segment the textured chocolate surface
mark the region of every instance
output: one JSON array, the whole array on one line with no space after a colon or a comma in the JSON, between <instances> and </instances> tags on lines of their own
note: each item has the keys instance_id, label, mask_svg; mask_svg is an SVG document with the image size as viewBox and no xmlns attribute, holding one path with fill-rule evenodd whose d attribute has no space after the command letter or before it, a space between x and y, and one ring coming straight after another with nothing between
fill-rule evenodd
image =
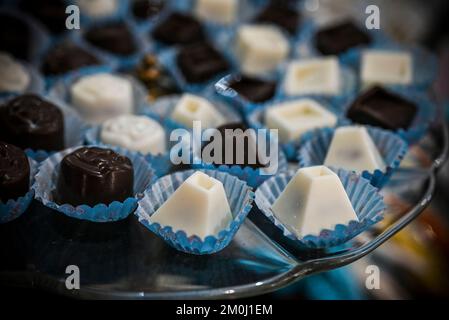
<instances>
[{"instance_id":1,"label":"textured chocolate surface","mask_svg":"<svg viewBox=\"0 0 449 320\"><path fill-rule=\"evenodd\" d=\"M26 194L29 190L30 174L30 168L28 160L24 152L19 148L7 143L0 141L0 199L3 203L10 199L15 199Z\"/></svg>"},{"instance_id":2,"label":"textured chocolate surface","mask_svg":"<svg viewBox=\"0 0 449 320\"><path fill-rule=\"evenodd\" d=\"M361 94L351 105L347 113L347 117L356 123L377 126L382 128L391 130L404 129L408 129L415 117L417 111L417 107L414 103L403 98L402 97L383 88L376 86Z\"/></svg>"},{"instance_id":3,"label":"textured chocolate surface","mask_svg":"<svg viewBox=\"0 0 449 320\"><path fill-rule=\"evenodd\" d=\"M133 37L129 29L126 24L119 22L113 22L101 26L97 26L90 29L84 36L87 41L91 44L95 46L111 53L124 56L133 54L137 51L137 47Z\"/></svg>"},{"instance_id":4,"label":"textured chocolate surface","mask_svg":"<svg viewBox=\"0 0 449 320\"><path fill-rule=\"evenodd\" d=\"M266 166L259 161L259 158L256 153L257 142L252 137L244 137L243 149L237 149L236 137L241 137L248 128L243 123L228 123L217 128L221 137L222 145L222 151L220 163L211 162L216 165L223 165L221 164L231 165L248 166L257 169ZM226 139L233 139L232 149L227 147L225 143ZM214 138L211 138L211 140L202 146L202 151L210 144L214 142ZM237 152L243 153L243 163L237 156ZM226 154L229 159L231 150L232 150L232 158L227 161ZM214 156L214 152L212 152L210 156ZM239 130L237 131L233 131L229 132L229 130Z\"/></svg>"},{"instance_id":5,"label":"textured chocolate surface","mask_svg":"<svg viewBox=\"0 0 449 320\"><path fill-rule=\"evenodd\" d=\"M29 60L30 50L30 38L31 32L29 26L23 21L9 14L5 13L0 13L0 51L4 51L9 53L17 58L25 60Z\"/></svg>"},{"instance_id":6,"label":"textured chocolate surface","mask_svg":"<svg viewBox=\"0 0 449 320\"><path fill-rule=\"evenodd\" d=\"M65 12L67 4L65 0L42 0L36 1L24 0L20 2L20 8L38 20L52 33L59 34L67 31L66 24L66 20L68 16Z\"/></svg>"},{"instance_id":7,"label":"textured chocolate surface","mask_svg":"<svg viewBox=\"0 0 449 320\"><path fill-rule=\"evenodd\" d=\"M26 94L17 97L9 101L4 105L0 107L0 140L6 141L24 149L29 148L36 150L56 151L64 148L64 121L62 112L58 107L34 94Z\"/></svg>"},{"instance_id":8,"label":"textured chocolate surface","mask_svg":"<svg viewBox=\"0 0 449 320\"><path fill-rule=\"evenodd\" d=\"M134 16L139 19L146 19L152 17L156 15L163 9L165 5L165 1L163 0L136 0L132 2L132 4L131 9Z\"/></svg>"},{"instance_id":9,"label":"textured chocolate surface","mask_svg":"<svg viewBox=\"0 0 449 320\"><path fill-rule=\"evenodd\" d=\"M100 64L100 61L93 55L89 52L73 43L66 42L58 45L49 50L47 54L44 59L42 67L42 72L46 75L60 75L68 72L74 70L84 67L89 66Z\"/></svg>"},{"instance_id":10,"label":"textured chocolate surface","mask_svg":"<svg viewBox=\"0 0 449 320\"><path fill-rule=\"evenodd\" d=\"M276 88L276 83L272 81L267 81L245 76L241 76L241 77L233 79L230 84L230 88L234 89L237 92L248 100L254 102L263 102L270 99L274 96Z\"/></svg>"},{"instance_id":11,"label":"textured chocolate surface","mask_svg":"<svg viewBox=\"0 0 449 320\"><path fill-rule=\"evenodd\" d=\"M68 203L74 206L84 204L91 206L101 203L105 204L109 204L115 201L123 201L133 196L134 171L131 161L126 157L120 155L112 150L95 147L83 147L65 156L61 162L55 195L56 200L60 203Z\"/></svg>"},{"instance_id":12,"label":"textured chocolate surface","mask_svg":"<svg viewBox=\"0 0 449 320\"><path fill-rule=\"evenodd\" d=\"M292 34L296 33L298 26L300 22L300 16L299 12L291 8L291 5L282 1L278 2L273 2L264 9L259 13L255 20L257 22L274 24L282 28L288 32Z\"/></svg>"},{"instance_id":13,"label":"textured chocolate surface","mask_svg":"<svg viewBox=\"0 0 449 320\"><path fill-rule=\"evenodd\" d=\"M154 29L152 33L152 37L157 40L163 42L167 44L187 44L195 42L204 39L204 32L201 23L192 16L186 14L175 12L169 16Z\"/></svg>"},{"instance_id":14,"label":"textured chocolate surface","mask_svg":"<svg viewBox=\"0 0 449 320\"><path fill-rule=\"evenodd\" d=\"M353 23L349 21L347 21L337 25L325 28L318 31L315 36L315 45L318 51L325 55L337 55L346 51L351 48L361 45L367 45L371 43L371 37Z\"/></svg>"},{"instance_id":15,"label":"textured chocolate surface","mask_svg":"<svg viewBox=\"0 0 449 320\"><path fill-rule=\"evenodd\" d=\"M199 42L201 43L192 44L181 49L177 57L177 63L186 80L189 82L194 83L204 82L209 80L220 73L229 69L229 64L221 54L214 48L206 42Z\"/></svg>"}]
</instances>

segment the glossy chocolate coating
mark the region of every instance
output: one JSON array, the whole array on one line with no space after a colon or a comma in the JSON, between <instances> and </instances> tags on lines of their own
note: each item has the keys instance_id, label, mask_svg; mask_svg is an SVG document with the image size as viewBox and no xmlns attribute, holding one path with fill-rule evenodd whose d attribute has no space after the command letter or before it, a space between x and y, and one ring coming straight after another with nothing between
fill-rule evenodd
<instances>
[{"instance_id":1,"label":"glossy chocolate coating","mask_svg":"<svg viewBox=\"0 0 449 320\"><path fill-rule=\"evenodd\" d=\"M405 99L398 95L383 88L376 86L361 94L351 105L347 113L347 117L356 123L376 126L389 130L408 129L415 117L417 110L416 105L412 102Z\"/></svg>"},{"instance_id":2,"label":"glossy chocolate coating","mask_svg":"<svg viewBox=\"0 0 449 320\"><path fill-rule=\"evenodd\" d=\"M26 194L29 190L30 178L30 168L28 160L25 154L21 149L9 144L0 141L0 200L5 203L10 199L15 199Z\"/></svg>"},{"instance_id":3,"label":"glossy chocolate coating","mask_svg":"<svg viewBox=\"0 0 449 320\"><path fill-rule=\"evenodd\" d=\"M235 136L240 134L236 131L233 133L226 130L226 129L233 130L241 130L240 135L244 134L244 131L248 129L244 124L240 123L231 123L220 126L217 129L221 137L222 145L222 158L220 163L211 162L216 165L220 165L224 164L229 165L249 166L255 169L264 167L267 165L262 164L259 160L256 149L257 143L256 141L249 137L244 137L244 148L237 150L236 140ZM227 151L225 142L227 137L229 139L233 139L234 142L232 146L232 154L233 156L232 161L226 161L226 153ZM238 163L237 152L243 152L243 163ZM202 147L202 151L208 145L214 141L212 137L209 142L205 143ZM254 159L256 160L251 160L251 164L249 159ZM231 149L228 149L230 153ZM212 156L215 154L212 152Z\"/></svg>"},{"instance_id":4,"label":"glossy chocolate coating","mask_svg":"<svg viewBox=\"0 0 449 320\"><path fill-rule=\"evenodd\" d=\"M68 16L65 11L66 11L67 3L65 0L41 0L37 1L23 0L20 4L20 8L35 18L47 28L51 33L59 34L67 31L66 24L66 20Z\"/></svg>"},{"instance_id":5,"label":"glossy chocolate coating","mask_svg":"<svg viewBox=\"0 0 449 320\"><path fill-rule=\"evenodd\" d=\"M65 156L61 162L55 195L56 200L60 203L68 203L75 206L83 204L94 206L101 203L105 204L109 204L115 201L121 202L133 196L134 171L132 163L128 158L117 153L112 150L95 147L83 147Z\"/></svg>"},{"instance_id":6,"label":"glossy chocolate coating","mask_svg":"<svg viewBox=\"0 0 449 320\"><path fill-rule=\"evenodd\" d=\"M220 73L224 72L229 69L229 64L221 54L214 48L206 42L201 42L182 48L177 57L177 63L186 80L192 83L198 83L207 81Z\"/></svg>"},{"instance_id":7,"label":"glossy chocolate coating","mask_svg":"<svg viewBox=\"0 0 449 320\"><path fill-rule=\"evenodd\" d=\"M248 100L254 102L263 102L270 99L274 96L276 88L276 83L272 81L267 81L245 76L241 76L232 80L229 86L240 94Z\"/></svg>"},{"instance_id":8,"label":"glossy chocolate coating","mask_svg":"<svg viewBox=\"0 0 449 320\"><path fill-rule=\"evenodd\" d=\"M137 51L137 47L132 34L126 24L119 22L113 22L111 23L94 27L87 31L84 36L87 41L91 44L95 46L111 53L124 56L133 54Z\"/></svg>"},{"instance_id":9,"label":"glossy chocolate coating","mask_svg":"<svg viewBox=\"0 0 449 320\"><path fill-rule=\"evenodd\" d=\"M64 120L62 112L58 107L34 94L24 94L9 101L4 105L0 107L0 139L24 149L29 148L36 150L56 151L64 149Z\"/></svg>"},{"instance_id":10,"label":"glossy chocolate coating","mask_svg":"<svg viewBox=\"0 0 449 320\"><path fill-rule=\"evenodd\" d=\"M283 3L282 1L279 3L273 1L273 2L264 9L258 15L255 20L257 22L274 24L292 34L296 33L298 26L300 22L300 16L299 12L291 8L288 3Z\"/></svg>"},{"instance_id":11,"label":"glossy chocolate coating","mask_svg":"<svg viewBox=\"0 0 449 320\"><path fill-rule=\"evenodd\" d=\"M145 19L150 18L158 14L164 8L165 4L164 0L136 0L132 2L132 4L131 9L134 16L139 19Z\"/></svg>"},{"instance_id":12,"label":"glossy chocolate coating","mask_svg":"<svg viewBox=\"0 0 449 320\"><path fill-rule=\"evenodd\" d=\"M7 13L0 13L0 51L4 51L9 53L15 57L24 60L28 60L30 53L30 40L31 32L29 26L23 21Z\"/></svg>"},{"instance_id":13,"label":"glossy chocolate coating","mask_svg":"<svg viewBox=\"0 0 449 320\"><path fill-rule=\"evenodd\" d=\"M204 33L203 28L200 22L193 17L193 16L177 12L175 12L168 17L155 28L152 33L152 37L157 40L163 42L167 44L187 44L199 41L204 39Z\"/></svg>"},{"instance_id":14,"label":"glossy chocolate coating","mask_svg":"<svg viewBox=\"0 0 449 320\"><path fill-rule=\"evenodd\" d=\"M349 21L347 21L337 25L325 28L318 31L315 36L315 45L318 51L319 51L324 55L337 55L346 51L351 48L361 45L367 45L371 43L371 38L368 34L364 32L353 23Z\"/></svg>"},{"instance_id":15,"label":"glossy chocolate coating","mask_svg":"<svg viewBox=\"0 0 449 320\"><path fill-rule=\"evenodd\" d=\"M70 42L66 42L58 45L49 50L44 59L42 67L42 72L46 75L60 75L83 67L101 64L100 61L93 55L84 49Z\"/></svg>"}]
</instances>

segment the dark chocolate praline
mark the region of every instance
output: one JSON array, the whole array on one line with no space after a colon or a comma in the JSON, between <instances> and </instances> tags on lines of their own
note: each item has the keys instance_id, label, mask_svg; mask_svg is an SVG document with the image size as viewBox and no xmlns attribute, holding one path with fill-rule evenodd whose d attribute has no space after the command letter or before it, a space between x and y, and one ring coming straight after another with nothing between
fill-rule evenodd
<instances>
[{"instance_id":1,"label":"dark chocolate praline","mask_svg":"<svg viewBox=\"0 0 449 320\"><path fill-rule=\"evenodd\" d=\"M64 149L64 120L62 112L58 107L36 95L32 94L23 94L9 101L4 105L0 106L0 139L24 149L29 148L35 150L56 151Z\"/></svg>"},{"instance_id":2,"label":"dark chocolate praline","mask_svg":"<svg viewBox=\"0 0 449 320\"><path fill-rule=\"evenodd\" d=\"M14 16L7 13L0 13L0 51L8 52L15 57L24 60L29 60L31 47L30 43L31 39L31 31L29 25L22 20Z\"/></svg>"},{"instance_id":3,"label":"dark chocolate praline","mask_svg":"<svg viewBox=\"0 0 449 320\"><path fill-rule=\"evenodd\" d=\"M285 3L282 1L273 1L259 13L255 20L256 22L273 24L285 30L291 34L295 34L297 30L298 26L300 22L300 15L298 11L292 8L292 5L289 3Z\"/></svg>"},{"instance_id":4,"label":"dark chocolate praline","mask_svg":"<svg viewBox=\"0 0 449 320\"><path fill-rule=\"evenodd\" d=\"M390 91L378 86L375 86L358 96L351 104L347 112L347 117L356 123L375 126L390 130L408 129L415 117L417 110L417 106L412 102Z\"/></svg>"},{"instance_id":5,"label":"dark chocolate praline","mask_svg":"<svg viewBox=\"0 0 449 320\"><path fill-rule=\"evenodd\" d=\"M137 46L133 36L127 25L121 22L111 22L107 24L93 27L85 33L84 38L91 44L99 48L111 53L124 56L131 55L137 51Z\"/></svg>"},{"instance_id":6,"label":"dark chocolate praline","mask_svg":"<svg viewBox=\"0 0 449 320\"><path fill-rule=\"evenodd\" d=\"M41 0L37 1L23 0L20 3L20 8L35 18L47 28L50 32L55 34L59 34L63 33L67 31L66 22L68 15L66 14L67 2L64 0Z\"/></svg>"},{"instance_id":7,"label":"dark chocolate praline","mask_svg":"<svg viewBox=\"0 0 449 320\"><path fill-rule=\"evenodd\" d=\"M204 33L202 25L197 19L190 15L178 12L174 12L158 25L152 32L152 37L157 40L167 44L188 44L203 40L204 38Z\"/></svg>"},{"instance_id":8,"label":"dark chocolate praline","mask_svg":"<svg viewBox=\"0 0 449 320\"><path fill-rule=\"evenodd\" d=\"M128 198L133 196L134 172L133 166L130 159L113 151L114 150L95 147L82 147L67 155L63 158L60 164L57 186L54 194L56 199L59 203L67 203L75 206L83 204L91 206L102 203L107 205L115 201L122 202Z\"/></svg>"},{"instance_id":9,"label":"dark chocolate praline","mask_svg":"<svg viewBox=\"0 0 449 320\"><path fill-rule=\"evenodd\" d=\"M0 199L2 202L6 202L10 199L16 199L26 194L29 190L30 178L30 168L28 159L23 151L19 148L13 145L0 141Z\"/></svg>"},{"instance_id":10,"label":"dark chocolate praline","mask_svg":"<svg viewBox=\"0 0 449 320\"><path fill-rule=\"evenodd\" d=\"M219 74L228 70L230 66L222 54L218 52L215 48L206 42L200 42L182 48L177 55L177 63L186 80L191 83L198 83L207 81Z\"/></svg>"},{"instance_id":11,"label":"dark chocolate praline","mask_svg":"<svg viewBox=\"0 0 449 320\"><path fill-rule=\"evenodd\" d=\"M50 49L47 53L43 61L42 68L42 72L46 75L60 75L83 67L101 64L98 58L86 50L71 42L64 42Z\"/></svg>"},{"instance_id":12,"label":"dark chocolate praline","mask_svg":"<svg viewBox=\"0 0 449 320\"><path fill-rule=\"evenodd\" d=\"M165 7L165 1L163 0L134 0L131 6L131 10L134 16L138 19L147 19L153 17L158 14L159 14L161 10Z\"/></svg>"},{"instance_id":13,"label":"dark chocolate praline","mask_svg":"<svg viewBox=\"0 0 449 320\"><path fill-rule=\"evenodd\" d=\"M257 142L255 138L250 135L245 135L245 131L249 128L241 123L228 123L217 128L219 134L221 138L221 158L219 162L212 161L211 163L218 166L224 164L229 166L236 165L243 167L247 166L256 169L266 167L266 164L262 164L257 154ZM203 144L202 151L203 152L207 146L213 143L215 138L213 136L209 141ZM243 139L243 146L240 146L236 143L237 139ZM212 160L216 152L211 151ZM233 141L232 145L229 144L231 140ZM206 158L202 160L209 162ZM205 151L209 153L210 149ZM232 151L232 158L230 154ZM225 141L229 141L226 144Z\"/></svg>"},{"instance_id":14,"label":"dark chocolate praline","mask_svg":"<svg viewBox=\"0 0 449 320\"><path fill-rule=\"evenodd\" d=\"M276 88L276 83L273 81L268 81L246 76L242 76L234 78L230 83L229 87L233 89L248 100L254 102L263 102L270 99L274 96Z\"/></svg>"},{"instance_id":15,"label":"dark chocolate praline","mask_svg":"<svg viewBox=\"0 0 449 320\"><path fill-rule=\"evenodd\" d=\"M318 31L314 37L315 45L318 51L325 55L338 55L354 47L362 45L369 45L371 42L371 37L365 32L359 28L351 21L345 21L336 25L324 28Z\"/></svg>"}]
</instances>

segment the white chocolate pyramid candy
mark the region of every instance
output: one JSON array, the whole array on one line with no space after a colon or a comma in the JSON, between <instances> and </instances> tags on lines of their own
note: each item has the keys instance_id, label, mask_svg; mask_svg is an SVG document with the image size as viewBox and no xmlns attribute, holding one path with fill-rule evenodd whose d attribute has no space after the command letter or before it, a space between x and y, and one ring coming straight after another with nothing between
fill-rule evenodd
<instances>
[{"instance_id":1,"label":"white chocolate pyramid candy","mask_svg":"<svg viewBox=\"0 0 449 320\"><path fill-rule=\"evenodd\" d=\"M366 86L374 84L393 84L406 85L412 82L413 73L412 58L410 54L405 53L377 50L368 50L363 52L361 66L361 78L364 85Z\"/></svg>"},{"instance_id":2,"label":"white chocolate pyramid candy","mask_svg":"<svg viewBox=\"0 0 449 320\"><path fill-rule=\"evenodd\" d=\"M336 130L333 137L325 159L324 165L351 171L361 172L367 170L372 172L377 169L384 170L385 164L377 148L365 127L357 126L350 126L346 127L341 127Z\"/></svg>"},{"instance_id":3,"label":"white chocolate pyramid candy","mask_svg":"<svg viewBox=\"0 0 449 320\"><path fill-rule=\"evenodd\" d=\"M206 99L202 97L191 94L183 94L181 98L176 105L171 115L172 119L184 125L189 128L193 128L193 121L201 121L202 128L215 128L225 123L225 119L221 113L215 108L215 106Z\"/></svg>"},{"instance_id":4,"label":"white chocolate pyramid candy","mask_svg":"<svg viewBox=\"0 0 449 320\"><path fill-rule=\"evenodd\" d=\"M275 70L279 64L283 62L289 54L290 46L287 39L277 27L270 25L243 25L238 29L236 39L236 53L240 62L241 68L244 73L251 75L262 75L265 73Z\"/></svg>"},{"instance_id":5,"label":"white chocolate pyramid candy","mask_svg":"<svg viewBox=\"0 0 449 320\"><path fill-rule=\"evenodd\" d=\"M195 8L196 15L201 19L206 21L210 21L222 24L230 24L234 22L236 18L238 7L238 0L197 0Z\"/></svg>"},{"instance_id":6,"label":"white chocolate pyramid candy","mask_svg":"<svg viewBox=\"0 0 449 320\"><path fill-rule=\"evenodd\" d=\"M299 169L295 176L291 179L282 193L272 206L272 210L274 214L287 228L295 233L299 237L303 237L307 235L319 235L320 231L324 229L334 230L337 224L347 224L353 220L358 221L358 217L354 210L346 192L338 176L325 166L317 166Z\"/></svg>"},{"instance_id":7,"label":"white chocolate pyramid candy","mask_svg":"<svg viewBox=\"0 0 449 320\"><path fill-rule=\"evenodd\" d=\"M300 99L282 103L267 109L265 113L265 123L268 128L273 129L278 129L279 138L281 142L285 143L299 138L304 133L309 130L322 127L334 127L337 121L337 117L314 100L310 99Z\"/></svg>"},{"instance_id":8,"label":"white chocolate pyramid candy","mask_svg":"<svg viewBox=\"0 0 449 320\"><path fill-rule=\"evenodd\" d=\"M77 0L76 3L80 8L82 14L86 14L90 16L97 17L101 17L111 15L117 11L118 7L118 0Z\"/></svg>"},{"instance_id":9,"label":"white chocolate pyramid candy","mask_svg":"<svg viewBox=\"0 0 449 320\"><path fill-rule=\"evenodd\" d=\"M130 81L124 78L105 73L96 74L85 76L74 83L70 89L72 102L77 108L86 121L90 123L98 124L122 114L130 114L133 110L133 89Z\"/></svg>"},{"instance_id":10,"label":"white chocolate pyramid candy","mask_svg":"<svg viewBox=\"0 0 449 320\"><path fill-rule=\"evenodd\" d=\"M16 92L20 93L26 90L30 83L30 76L23 66L18 62L10 55L6 53L0 52L0 92Z\"/></svg>"},{"instance_id":11,"label":"white chocolate pyramid candy","mask_svg":"<svg viewBox=\"0 0 449 320\"><path fill-rule=\"evenodd\" d=\"M146 154L150 153L154 155L164 153L166 150L166 137L164 129L158 122L145 116L129 115L122 115L115 118L110 119L103 123L100 136L103 143L122 147L132 151L142 152L142 154Z\"/></svg>"},{"instance_id":12,"label":"white chocolate pyramid candy","mask_svg":"<svg viewBox=\"0 0 449 320\"><path fill-rule=\"evenodd\" d=\"M284 83L284 90L287 95L325 94L326 95L338 95L340 91L340 68L338 60L336 57L327 57L323 58L316 58L297 60L290 63L287 68L286 77Z\"/></svg>"},{"instance_id":13,"label":"white chocolate pyramid candy","mask_svg":"<svg viewBox=\"0 0 449 320\"><path fill-rule=\"evenodd\" d=\"M229 226L233 219L231 211L223 185L220 181L209 176L201 172L196 172L186 179L177 189L155 213L150 218L153 223L159 223L162 227L171 226L174 232L181 230L185 231L188 236L196 235L203 239L210 235L218 235L219 232Z\"/></svg>"}]
</instances>

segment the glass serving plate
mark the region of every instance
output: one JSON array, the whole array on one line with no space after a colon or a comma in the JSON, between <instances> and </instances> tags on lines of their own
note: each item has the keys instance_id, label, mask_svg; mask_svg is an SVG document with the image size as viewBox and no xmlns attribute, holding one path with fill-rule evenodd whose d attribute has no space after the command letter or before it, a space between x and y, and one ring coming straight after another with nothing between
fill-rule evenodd
<instances>
[{"instance_id":1,"label":"glass serving plate","mask_svg":"<svg viewBox=\"0 0 449 320\"><path fill-rule=\"evenodd\" d=\"M34 201L29 210L17 220L0 226L0 283L10 286L37 288L68 296L84 298L157 299L202 299L247 297L272 292L310 275L346 265L370 253L402 229L420 214L429 203L435 190L435 175L445 160L448 152L448 129L444 123L434 123L426 136L411 149L402 166L394 175L383 191L388 207L382 227L376 226L366 231L344 246L330 250L304 251L282 235L255 207L230 245L219 253L207 256L199 256L184 254L173 249L139 223L134 215L123 221L103 224L72 219L51 210ZM80 270L80 290L70 290L66 289L66 267L75 264ZM403 206L395 206L395 198L414 204L405 210Z\"/></svg>"}]
</instances>

